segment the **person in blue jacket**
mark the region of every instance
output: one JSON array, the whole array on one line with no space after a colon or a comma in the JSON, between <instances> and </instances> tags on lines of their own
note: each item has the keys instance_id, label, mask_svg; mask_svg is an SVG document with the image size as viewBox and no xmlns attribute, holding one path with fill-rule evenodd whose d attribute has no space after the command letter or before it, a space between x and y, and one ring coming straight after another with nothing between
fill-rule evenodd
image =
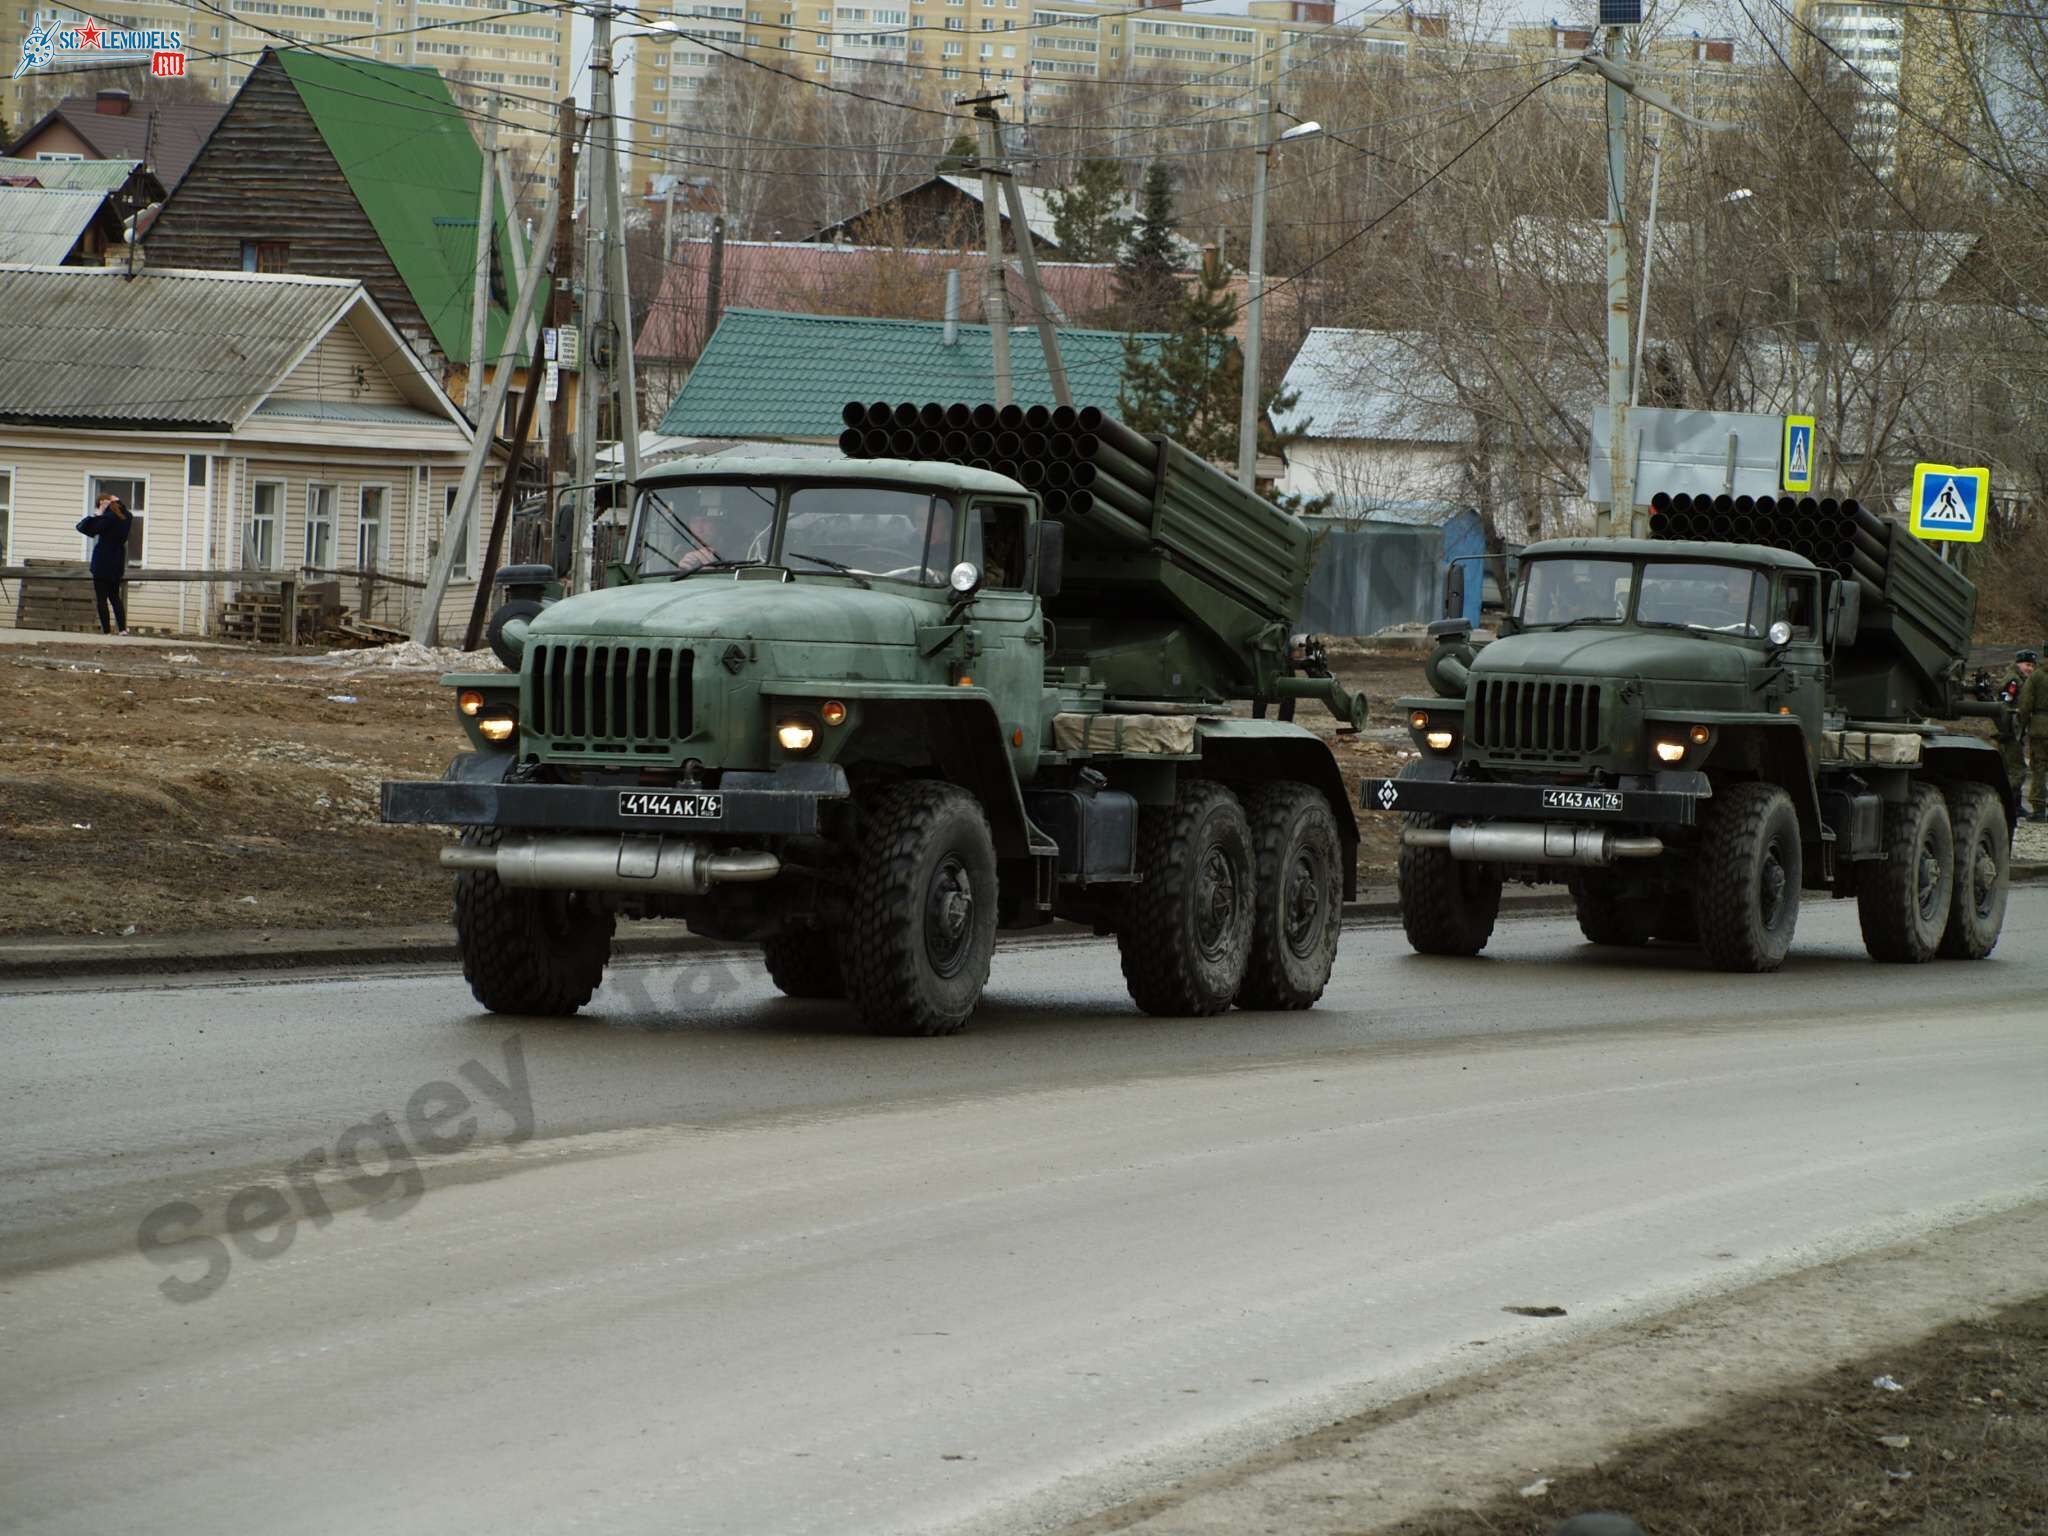
<instances>
[{"instance_id":1,"label":"person in blue jacket","mask_svg":"<svg viewBox=\"0 0 2048 1536\"><path fill-rule=\"evenodd\" d=\"M94 540L89 562L98 619L103 633L126 633L126 614L123 590L132 517L124 503L113 493L102 493L95 511L78 524L76 529Z\"/></svg>"}]
</instances>

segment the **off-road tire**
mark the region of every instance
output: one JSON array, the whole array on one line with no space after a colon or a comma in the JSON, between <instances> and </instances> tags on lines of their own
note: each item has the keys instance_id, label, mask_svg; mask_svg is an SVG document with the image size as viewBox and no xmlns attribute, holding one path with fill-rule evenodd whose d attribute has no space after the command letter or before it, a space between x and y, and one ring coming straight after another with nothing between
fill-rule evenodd
<instances>
[{"instance_id":1,"label":"off-road tire","mask_svg":"<svg viewBox=\"0 0 2048 1536\"><path fill-rule=\"evenodd\" d=\"M1870 957L1884 963L1918 964L1933 958L1938 952L1949 922L1954 892L1954 839L1947 801L1937 788L1921 782L1912 786L1906 803L1884 805L1883 858L1859 871L1858 912L1864 944Z\"/></svg>"},{"instance_id":2,"label":"off-road tire","mask_svg":"<svg viewBox=\"0 0 2048 1536\"><path fill-rule=\"evenodd\" d=\"M1938 951L1943 958L1976 960L1988 957L1998 942L2006 910L2009 887L2011 832L2001 798L1990 788L1980 784L1952 784L1945 791L1952 828L1955 872L1950 914Z\"/></svg>"},{"instance_id":3,"label":"off-road tire","mask_svg":"<svg viewBox=\"0 0 2048 1536\"><path fill-rule=\"evenodd\" d=\"M1243 1008L1267 1010L1297 1010L1311 1007L1325 991L1337 951L1342 922L1343 844L1335 816L1325 795L1302 783L1278 783L1253 792L1246 806L1256 867L1251 951L1235 1001Z\"/></svg>"},{"instance_id":4,"label":"off-road tire","mask_svg":"<svg viewBox=\"0 0 2048 1536\"><path fill-rule=\"evenodd\" d=\"M507 668L516 673L521 669L523 648L513 646L504 633L506 625L516 619L529 621L545 609L540 601L529 598L514 598L500 605L489 617L483 637L487 646Z\"/></svg>"},{"instance_id":5,"label":"off-road tire","mask_svg":"<svg viewBox=\"0 0 2048 1536\"><path fill-rule=\"evenodd\" d=\"M1689 890L1678 890L1665 893L1658 906L1653 926L1653 938L1661 942L1697 946L1700 940L1694 893Z\"/></svg>"},{"instance_id":6,"label":"off-road tire","mask_svg":"<svg viewBox=\"0 0 2048 1536\"><path fill-rule=\"evenodd\" d=\"M1797 925L1803 864L1798 817L1788 793L1777 785L1751 782L1717 786L1701 834L1695 902L1700 944L1711 967L1725 972L1764 973L1777 970L1789 951Z\"/></svg>"},{"instance_id":7,"label":"off-road tire","mask_svg":"<svg viewBox=\"0 0 2048 1536\"><path fill-rule=\"evenodd\" d=\"M847 997L847 985L842 970L837 943L833 935L817 928L787 930L763 941L763 956L771 982L785 995L796 999L837 1000Z\"/></svg>"},{"instance_id":8,"label":"off-road tire","mask_svg":"<svg viewBox=\"0 0 2048 1536\"><path fill-rule=\"evenodd\" d=\"M1251 828L1242 805L1229 789L1210 780L1182 779L1173 805L1140 810L1137 865L1142 874L1117 933L1121 964L1131 998L1147 1013L1163 1016L1209 1016L1229 1009L1242 987L1252 947L1257 875Z\"/></svg>"},{"instance_id":9,"label":"off-road tire","mask_svg":"<svg viewBox=\"0 0 2048 1536\"><path fill-rule=\"evenodd\" d=\"M990 830L981 806L967 790L945 783L912 780L877 791L862 803L862 844L854 880L852 910L838 947L847 995L863 1023L876 1035L947 1036L965 1028L985 988L993 955L998 905L998 874Z\"/></svg>"},{"instance_id":10,"label":"off-road tire","mask_svg":"<svg viewBox=\"0 0 2048 1536\"><path fill-rule=\"evenodd\" d=\"M1640 948L1648 945L1655 933L1660 909L1638 898L1633 899L1610 880L1593 873L1574 881L1572 890L1578 923L1588 943L1602 946Z\"/></svg>"},{"instance_id":11,"label":"off-road tire","mask_svg":"<svg viewBox=\"0 0 2048 1536\"><path fill-rule=\"evenodd\" d=\"M466 870L457 876L454 897L454 926L463 972L477 1001L494 1013L547 1016L570 1016L588 1002L600 984L609 959L615 924L614 914L582 893L505 886L494 874ZM496 848L503 837L498 828L466 828L461 839L465 846Z\"/></svg>"},{"instance_id":12,"label":"off-road tire","mask_svg":"<svg viewBox=\"0 0 2048 1536\"><path fill-rule=\"evenodd\" d=\"M1447 849L1412 847L1403 842L1397 856L1397 885L1404 931L1412 948L1420 954L1469 958L1484 950L1497 918L1504 883L1499 865L1454 859ZM1450 826L1450 818L1411 812L1401 817L1403 828L1442 829ZM1414 776L1417 765L1410 764L1397 775L1403 780Z\"/></svg>"}]
</instances>

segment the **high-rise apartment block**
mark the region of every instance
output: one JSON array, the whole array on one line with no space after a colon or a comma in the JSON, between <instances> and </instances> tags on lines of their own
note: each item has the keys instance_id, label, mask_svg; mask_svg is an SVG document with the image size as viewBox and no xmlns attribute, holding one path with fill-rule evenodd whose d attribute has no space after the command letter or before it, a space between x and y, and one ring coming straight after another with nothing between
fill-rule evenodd
<instances>
[{"instance_id":1,"label":"high-rise apartment block","mask_svg":"<svg viewBox=\"0 0 2048 1536\"><path fill-rule=\"evenodd\" d=\"M35 24L54 15L65 26L95 21L105 28L177 30L183 34L187 78L223 102L231 96L265 46L320 44L323 52L355 54L385 63L431 67L443 75L462 107L481 116L496 95L501 145L509 149L520 185L542 196L553 182L556 163L553 140L555 104L571 90L575 64L570 45L570 12L561 6L509 0L223 0L217 10L173 0L119 0L111 9L35 0L0 0L0 113L17 133L64 95L91 95L103 78L66 60L47 73L31 71L9 82L24 37Z\"/></svg>"},{"instance_id":2,"label":"high-rise apartment block","mask_svg":"<svg viewBox=\"0 0 2048 1536\"><path fill-rule=\"evenodd\" d=\"M1964 161L1960 146L1982 132L1977 112L1981 82L1973 82L1970 74L1983 39L1982 6L1969 0L1925 0L1910 6L1875 3L1865 0L1804 0L1797 15L1808 46L1801 51L1827 81L1855 96L1850 138L1859 155L1887 180L1896 179L1911 162Z\"/></svg>"}]
</instances>

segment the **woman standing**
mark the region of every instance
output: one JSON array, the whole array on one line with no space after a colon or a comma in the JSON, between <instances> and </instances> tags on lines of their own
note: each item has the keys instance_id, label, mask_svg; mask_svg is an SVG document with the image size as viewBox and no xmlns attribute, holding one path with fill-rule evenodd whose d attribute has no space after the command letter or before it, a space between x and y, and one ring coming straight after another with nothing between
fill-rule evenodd
<instances>
[{"instance_id":1,"label":"woman standing","mask_svg":"<svg viewBox=\"0 0 2048 1536\"><path fill-rule=\"evenodd\" d=\"M97 614L102 632L126 634L126 616L123 589L132 516L119 497L109 492L101 494L94 513L81 520L76 529L95 540L89 560Z\"/></svg>"}]
</instances>

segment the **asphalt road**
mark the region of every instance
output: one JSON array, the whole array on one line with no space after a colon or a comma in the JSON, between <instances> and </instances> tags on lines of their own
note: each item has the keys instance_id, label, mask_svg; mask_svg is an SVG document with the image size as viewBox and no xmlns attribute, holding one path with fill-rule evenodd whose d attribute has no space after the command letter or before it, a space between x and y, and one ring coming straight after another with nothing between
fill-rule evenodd
<instances>
[{"instance_id":1,"label":"asphalt road","mask_svg":"<svg viewBox=\"0 0 2048 1536\"><path fill-rule=\"evenodd\" d=\"M869 1040L822 1006L776 999L757 965L727 960L621 970L581 1021L504 1021L477 1014L458 979L418 972L237 984L53 985L0 996L0 1527L45 1530L1031 1531L1508 1352L2042 1195L2048 1166L2048 892L2017 891L2000 952L1985 964L1882 968L1863 959L1847 903L1809 907L1793 960L1777 978L1717 977L1682 952L1594 952L1567 919L1504 922L1485 961L1423 961L1386 925L1347 933L1331 995L1311 1014L1154 1022L1125 1003L1112 946L1080 940L1005 948L974 1032L950 1041ZM1567 1319L1509 1317L1503 1306L1555 1304Z\"/></svg>"}]
</instances>

